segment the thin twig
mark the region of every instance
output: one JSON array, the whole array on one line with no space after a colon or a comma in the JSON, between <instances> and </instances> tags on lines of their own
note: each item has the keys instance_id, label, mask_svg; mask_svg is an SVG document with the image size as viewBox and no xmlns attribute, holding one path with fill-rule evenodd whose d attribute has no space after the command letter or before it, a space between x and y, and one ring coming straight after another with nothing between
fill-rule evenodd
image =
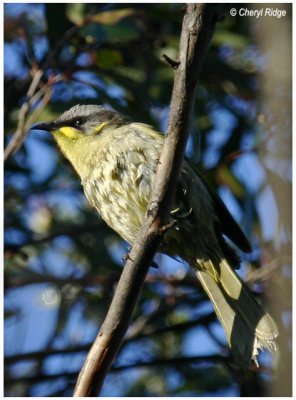
<instances>
[{"instance_id":1,"label":"thin twig","mask_svg":"<svg viewBox=\"0 0 296 400\"><path fill-rule=\"evenodd\" d=\"M112 373L116 373L124 370L136 368L152 368L162 366L167 366L165 367L173 366L177 368L183 366L183 365L187 366L191 364L209 363L213 362L214 363L223 363L226 367L230 368L230 358L221 354L212 354L214 355L196 356L181 357L169 358L155 359L148 361L140 361L136 363L123 365L119 366L114 366L110 369ZM20 377L16 378L6 378L6 386L11 385L17 383L30 384L43 381L53 381L57 379L64 378L66 377L68 380L72 380L77 376L77 372L67 372L63 371L62 373L50 374L40 373L34 376ZM270 369L265 367L261 367L259 372L270 372ZM197 373L197 380L198 378L198 371Z\"/></svg>"},{"instance_id":2,"label":"thin twig","mask_svg":"<svg viewBox=\"0 0 296 400\"><path fill-rule=\"evenodd\" d=\"M26 95L26 100L21 107L19 111L18 122L17 128L12 138L9 143L5 149L4 154L4 162L14 153L20 148L27 134L26 123L26 118L30 110L32 103L32 98L40 82L43 75L43 70L33 70L33 78L29 88Z\"/></svg>"},{"instance_id":3,"label":"thin twig","mask_svg":"<svg viewBox=\"0 0 296 400\"><path fill-rule=\"evenodd\" d=\"M29 130L32 123L36 121L39 117L49 102L51 98L52 92L52 85L46 85L44 91L44 93L43 97L38 106L30 116L27 121L25 126L25 130Z\"/></svg>"},{"instance_id":4,"label":"thin twig","mask_svg":"<svg viewBox=\"0 0 296 400\"><path fill-rule=\"evenodd\" d=\"M187 141L191 114L195 97L196 86L199 73L213 33L216 19L213 11L214 7L209 4L188 4L183 23L180 41L179 56L179 66L175 72L175 76L171 104L171 110L167 135L155 178L153 192L148 206L146 218L138 236L138 240L133 246L123 271L106 318L81 370L73 396L96 396L103 384L105 378L119 350L141 292L145 278L156 251L162 239L161 230L168 222L171 207Z\"/></svg>"},{"instance_id":5,"label":"thin twig","mask_svg":"<svg viewBox=\"0 0 296 400\"><path fill-rule=\"evenodd\" d=\"M150 327L149 331L145 332L138 333L125 338L125 343L129 343L140 340L144 339L144 338L158 335L162 335L163 333L170 332L177 333L186 331L194 327L199 326L206 327L217 319L214 313L210 313L212 314L205 315L187 322L177 323L173 325L160 328L156 328ZM6 356L4 359L5 365L10 365L17 362L26 360L43 359L49 356L54 355L58 355L73 354L78 353L85 352L89 350L92 344L85 344L81 345L71 346L67 348L60 349L52 348L48 348L44 350L40 351L35 351L26 353L22 353L10 356Z\"/></svg>"},{"instance_id":6,"label":"thin twig","mask_svg":"<svg viewBox=\"0 0 296 400\"><path fill-rule=\"evenodd\" d=\"M31 238L24 242L19 244L8 245L4 247L4 253L12 254L16 253L22 249L27 246L37 246L44 243L52 241L57 238L61 236L69 236L72 238L82 235L86 233L94 233L100 230L100 226L97 222L96 224L87 224L89 225L75 227L75 226L71 227L68 229L61 230L60 232L55 232L48 235L37 238Z\"/></svg>"},{"instance_id":7,"label":"thin twig","mask_svg":"<svg viewBox=\"0 0 296 400\"><path fill-rule=\"evenodd\" d=\"M174 70L176 70L178 67L180 63L179 61L173 60L168 56L165 54L163 54L162 57L165 62Z\"/></svg>"}]
</instances>

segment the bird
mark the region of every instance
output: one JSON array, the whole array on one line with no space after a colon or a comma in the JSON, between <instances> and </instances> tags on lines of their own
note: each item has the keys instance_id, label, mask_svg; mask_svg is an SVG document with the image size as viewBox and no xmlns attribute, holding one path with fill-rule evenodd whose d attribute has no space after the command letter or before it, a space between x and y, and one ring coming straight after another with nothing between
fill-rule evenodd
<instances>
[{"instance_id":1,"label":"bird","mask_svg":"<svg viewBox=\"0 0 296 400\"><path fill-rule=\"evenodd\" d=\"M219 321L224 329L231 352L233 365L244 370L248 369L253 362L258 366L257 358L260 350L266 349L273 353L277 350L276 341L278 330L276 323L236 272L239 267L240 261L235 248L229 244L229 240L243 252L248 253L252 251L249 241L222 201L200 171L184 157L176 190L175 200L170 215L171 221L177 221L164 235L159 251L172 257L184 260L193 268L202 287L210 299ZM33 128L51 133L61 151L70 162L80 178L85 195L89 202L98 212L105 222L127 242L131 245L135 242L145 217L161 152L164 144L165 136L149 125L139 122L134 122L123 114L103 106L89 104L75 106L67 110L52 122L37 123Z\"/></svg>"}]
</instances>

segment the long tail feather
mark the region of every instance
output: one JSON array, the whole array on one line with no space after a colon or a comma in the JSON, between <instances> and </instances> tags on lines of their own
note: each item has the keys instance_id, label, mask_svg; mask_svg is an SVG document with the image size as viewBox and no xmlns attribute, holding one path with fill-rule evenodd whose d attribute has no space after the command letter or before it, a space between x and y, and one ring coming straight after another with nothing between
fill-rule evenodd
<instances>
[{"instance_id":1,"label":"long tail feather","mask_svg":"<svg viewBox=\"0 0 296 400\"><path fill-rule=\"evenodd\" d=\"M244 368L248 367L252 359L257 363L257 356L260 350L265 348L271 351L276 350L275 338L278 336L277 326L269 314L261 307L247 287L239 278L224 258L215 266L211 260L198 264L197 276L207 294L212 302L217 315L225 331L233 356L235 364L240 365Z\"/></svg>"}]
</instances>

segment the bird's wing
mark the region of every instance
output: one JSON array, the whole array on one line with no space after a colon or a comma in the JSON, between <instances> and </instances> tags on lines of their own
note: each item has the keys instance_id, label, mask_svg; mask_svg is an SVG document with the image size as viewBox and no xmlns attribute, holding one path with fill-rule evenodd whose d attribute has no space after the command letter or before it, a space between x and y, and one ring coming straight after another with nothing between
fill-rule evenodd
<instances>
[{"instance_id":1,"label":"bird's wing","mask_svg":"<svg viewBox=\"0 0 296 400\"><path fill-rule=\"evenodd\" d=\"M228 237L234 244L244 252L247 253L251 252L252 250L251 246L247 238L228 210L225 205L205 178L195 165L188 160L186 160L193 170L198 176L203 183L211 197L216 214L220 223L220 229L221 233ZM145 133L149 135L153 139L162 144L164 141L164 136L158 132L154 130L151 126L143 124L135 123L132 125L135 127L140 126L141 130L145 130ZM186 201L185 197L182 201Z\"/></svg>"},{"instance_id":2,"label":"bird's wing","mask_svg":"<svg viewBox=\"0 0 296 400\"><path fill-rule=\"evenodd\" d=\"M197 168L196 166L191 163L189 163L192 168L202 181L209 193L211 197L213 204L215 210L219 220L222 233L226 236L239 248L244 252L247 253L251 252L252 250L251 244L240 227L234 219L223 202L202 174Z\"/></svg>"}]
</instances>

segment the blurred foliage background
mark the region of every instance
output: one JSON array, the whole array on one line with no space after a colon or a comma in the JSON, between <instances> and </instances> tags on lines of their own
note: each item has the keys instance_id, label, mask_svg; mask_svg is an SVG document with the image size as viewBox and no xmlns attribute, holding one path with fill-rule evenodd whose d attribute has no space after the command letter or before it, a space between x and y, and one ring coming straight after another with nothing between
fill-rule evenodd
<instances>
[{"instance_id":1,"label":"blurred foliage background","mask_svg":"<svg viewBox=\"0 0 296 400\"><path fill-rule=\"evenodd\" d=\"M226 17L218 22L199 85L187 156L206 171L207 176L251 240L254 250L248 257L243 255L241 273L261 300L266 302L279 327L279 351L273 358L267 353L260 355L260 369L252 368L243 374L233 369L224 336L209 302L186 265L161 255L155 256L159 269L151 268L143 294L126 339L102 391L102 396L291 396L291 180L291 4L277 5L235 4L219 5L219 12ZM106 226L86 202L78 179L71 167L57 151L51 137L34 131L30 133L18 151L7 157L5 167L5 396L71 396L79 370L106 313L123 266L122 257L128 252L128 245ZM165 132L174 72L163 60L163 53L176 60L184 6L180 4L11 4L4 5L4 69L4 97L5 146L24 136L34 122L51 120L76 103L104 104L130 116L133 120L151 124ZM286 17L230 17L230 8L261 8L286 9Z\"/></svg>"}]
</instances>

